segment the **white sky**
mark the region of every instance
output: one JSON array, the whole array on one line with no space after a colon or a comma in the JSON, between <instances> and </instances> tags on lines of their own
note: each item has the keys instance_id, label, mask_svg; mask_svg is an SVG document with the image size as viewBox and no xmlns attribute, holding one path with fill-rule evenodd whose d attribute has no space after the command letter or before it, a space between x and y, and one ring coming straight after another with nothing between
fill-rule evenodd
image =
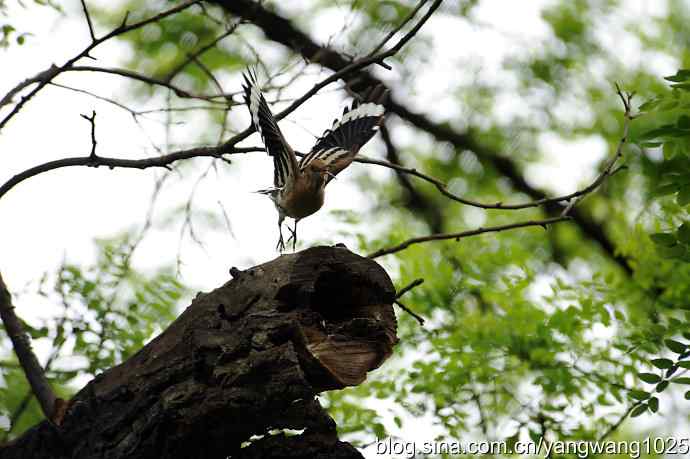
<instances>
[{"instance_id":1,"label":"white sky","mask_svg":"<svg viewBox=\"0 0 690 459\"><path fill-rule=\"evenodd\" d=\"M71 263L88 263L94 260L94 237L109 237L144 220L155 178L162 172L153 170L97 169L79 167L53 171L28 180L0 199L0 270L11 289L17 290L46 271L52 272L66 256ZM78 115L97 111L98 154L132 159L154 155L150 142L126 112L92 98L50 86L29 102L0 134L0 183L28 168L53 159L87 154L90 150L90 125ZM226 282L230 265L243 268L275 258L277 215L269 199L250 192L272 185L272 163L263 153L234 157L231 169L220 162L220 169L231 173L210 174L197 191L196 204L221 216L218 200L223 203L231 219L235 240L222 230L200 234L206 246L205 253L186 238L182 250L182 283L206 291ZM481 30L439 15L433 18L423 31L433 38L437 56L419 73L417 87L409 88L411 105L425 111L432 100L437 113L456 113L461 124L463 112L443 92L454 85L453 78L461 78L456 63L462 59L481 59L488 74L501 64L501 57L522 47L524 43L549 33L538 12L545 1L515 2L496 0L482 2L476 17L497 27L493 30ZM57 21L57 15L47 7L23 9L10 2L10 17L19 30L33 32L25 45L0 52L0 93L4 93L20 81L79 52L88 41L88 30L81 16L79 1L64 2L68 16ZM593 176L592 166L605 154L605 146L600 139L585 139L568 143L547 132L541 140L548 155L542 163L531 166L528 173L535 183L545 183L561 193L571 191ZM356 211L370 199L351 179L366 166L354 165L359 171L347 171L329 186L325 208L300 224L300 239L305 247L322 238L339 239L332 236L340 228L328 211L340 209ZM342 109L344 101L331 93L305 105L280 124L288 140L303 151L314 141L308 132L319 134ZM177 257L179 224L155 231L144 243L134 261L138 268L154 268ZM60 75L58 83L91 90L103 96L125 101L130 82L118 77L85 73ZM160 213L184 204L198 173L171 177L160 198ZM104 44L94 52L99 65L116 66L127 57L128 48L116 42ZM48 313L52 306L37 298L27 296L17 304L19 313L30 320ZM327 14L322 28L309 32L323 40L342 26L343 15ZM147 135L162 145L164 137L161 124L146 123ZM242 107L230 113L236 127L245 128L249 119ZM383 156L382 144L376 138L362 150L368 156ZM175 128L176 139L192 138L199 125ZM416 438L433 439L430 429L420 422L414 428ZM641 0L628 2L633 15L650 4ZM369 168L376 179L387 180L391 176L384 170ZM378 72L386 81L397 81L396 72ZM239 78L226 87L230 91L239 89ZM660 62L661 75L674 63ZM253 135L246 145L258 145L258 138ZM8 113L8 107L0 108L0 117ZM519 100L507 109L519 107ZM473 43L470 48L457 43Z\"/></svg>"}]
</instances>

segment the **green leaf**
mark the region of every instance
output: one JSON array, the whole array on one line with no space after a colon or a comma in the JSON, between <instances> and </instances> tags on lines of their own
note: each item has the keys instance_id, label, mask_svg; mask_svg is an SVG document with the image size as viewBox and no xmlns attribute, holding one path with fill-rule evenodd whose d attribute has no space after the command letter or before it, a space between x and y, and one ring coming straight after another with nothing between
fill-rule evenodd
<instances>
[{"instance_id":1,"label":"green leaf","mask_svg":"<svg viewBox=\"0 0 690 459\"><path fill-rule=\"evenodd\" d=\"M651 360L651 363L656 367L660 369L667 369L673 366L673 362L669 359L663 358L658 358L660 359L655 359Z\"/></svg>"},{"instance_id":2,"label":"green leaf","mask_svg":"<svg viewBox=\"0 0 690 459\"><path fill-rule=\"evenodd\" d=\"M673 82L682 82L687 80L690 79L690 70L686 69L679 69L675 75L669 76L664 77L665 80Z\"/></svg>"},{"instance_id":3,"label":"green leaf","mask_svg":"<svg viewBox=\"0 0 690 459\"><path fill-rule=\"evenodd\" d=\"M659 401L657 397L652 397L648 402L648 404L649 408L652 413L656 413L658 411L659 405Z\"/></svg>"},{"instance_id":4,"label":"green leaf","mask_svg":"<svg viewBox=\"0 0 690 459\"><path fill-rule=\"evenodd\" d=\"M642 404L633 409L630 416L633 417L637 417L647 411L648 407L646 404Z\"/></svg>"},{"instance_id":5,"label":"green leaf","mask_svg":"<svg viewBox=\"0 0 690 459\"><path fill-rule=\"evenodd\" d=\"M671 85L672 88L686 91L690 91L690 83L689 83L683 82L685 83L676 83Z\"/></svg>"},{"instance_id":6,"label":"green leaf","mask_svg":"<svg viewBox=\"0 0 690 459\"><path fill-rule=\"evenodd\" d=\"M639 138L643 140L662 139L668 139L681 138L687 136L688 134L687 130L678 128L677 126L668 124L645 132Z\"/></svg>"},{"instance_id":7,"label":"green leaf","mask_svg":"<svg viewBox=\"0 0 690 459\"><path fill-rule=\"evenodd\" d=\"M658 375L651 373L638 373L638 377L643 381L650 384L654 384L660 382L662 378Z\"/></svg>"},{"instance_id":8,"label":"green leaf","mask_svg":"<svg viewBox=\"0 0 690 459\"><path fill-rule=\"evenodd\" d=\"M653 109L657 107L662 100L663 99L650 99L638 107L639 112L640 111L648 111Z\"/></svg>"},{"instance_id":9,"label":"green leaf","mask_svg":"<svg viewBox=\"0 0 690 459\"><path fill-rule=\"evenodd\" d=\"M656 387L655 390L657 393L661 393L662 392L668 387L669 383L669 381L667 380L663 380L665 381L661 381Z\"/></svg>"},{"instance_id":10,"label":"green leaf","mask_svg":"<svg viewBox=\"0 0 690 459\"><path fill-rule=\"evenodd\" d=\"M684 397L686 400L690 400L690 391L687 391L684 395Z\"/></svg>"},{"instance_id":11,"label":"green leaf","mask_svg":"<svg viewBox=\"0 0 690 459\"><path fill-rule=\"evenodd\" d=\"M684 353L688 346L680 342L670 339L666 339L664 342L669 349L675 353L679 354Z\"/></svg>"},{"instance_id":12,"label":"green leaf","mask_svg":"<svg viewBox=\"0 0 690 459\"><path fill-rule=\"evenodd\" d=\"M676 384L690 385L690 377L677 377L675 378L674 378L670 381Z\"/></svg>"},{"instance_id":13,"label":"green leaf","mask_svg":"<svg viewBox=\"0 0 690 459\"><path fill-rule=\"evenodd\" d=\"M664 159L668 161L674 158L676 154L677 150L676 147L676 143L672 141L668 141L663 144L663 153Z\"/></svg>"},{"instance_id":14,"label":"green leaf","mask_svg":"<svg viewBox=\"0 0 690 459\"><path fill-rule=\"evenodd\" d=\"M643 148L657 148L664 144L661 142L642 142L638 144L640 145L639 146Z\"/></svg>"},{"instance_id":15,"label":"green leaf","mask_svg":"<svg viewBox=\"0 0 690 459\"><path fill-rule=\"evenodd\" d=\"M538 432L534 430L530 429L529 432L530 439L531 439L533 443L539 443L541 439L541 434Z\"/></svg>"},{"instance_id":16,"label":"green leaf","mask_svg":"<svg viewBox=\"0 0 690 459\"><path fill-rule=\"evenodd\" d=\"M689 204L690 204L690 186L687 186L687 185L680 188L677 197L677 203L681 206L685 206Z\"/></svg>"},{"instance_id":17,"label":"green leaf","mask_svg":"<svg viewBox=\"0 0 690 459\"><path fill-rule=\"evenodd\" d=\"M650 393L640 390L630 390L629 395L633 398L637 400L645 400L649 398L650 397Z\"/></svg>"},{"instance_id":18,"label":"green leaf","mask_svg":"<svg viewBox=\"0 0 690 459\"><path fill-rule=\"evenodd\" d=\"M652 198L656 198L666 196L678 192L681 186L676 183L670 183L672 184L667 184L655 187L650 191L649 196Z\"/></svg>"},{"instance_id":19,"label":"green leaf","mask_svg":"<svg viewBox=\"0 0 690 459\"><path fill-rule=\"evenodd\" d=\"M676 124L679 128L684 129L690 129L690 116L686 115L681 115L678 119Z\"/></svg>"},{"instance_id":20,"label":"green leaf","mask_svg":"<svg viewBox=\"0 0 690 459\"><path fill-rule=\"evenodd\" d=\"M676 259L683 259L687 256L688 251L687 247L683 245L678 244L670 247L666 246L658 246L657 249L659 255L665 258Z\"/></svg>"},{"instance_id":21,"label":"green leaf","mask_svg":"<svg viewBox=\"0 0 690 459\"><path fill-rule=\"evenodd\" d=\"M690 223L686 222L679 226L677 232L677 239L681 242L685 244L690 244Z\"/></svg>"},{"instance_id":22,"label":"green leaf","mask_svg":"<svg viewBox=\"0 0 690 459\"><path fill-rule=\"evenodd\" d=\"M658 245L669 247L673 246L676 242L676 238L674 234L670 233L656 233L650 235L651 240Z\"/></svg>"},{"instance_id":23,"label":"green leaf","mask_svg":"<svg viewBox=\"0 0 690 459\"><path fill-rule=\"evenodd\" d=\"M679 361L681 362L677 362L677 364L678 366L686 369L690 369L690 361Z\"/></svg>"}]
</instances>

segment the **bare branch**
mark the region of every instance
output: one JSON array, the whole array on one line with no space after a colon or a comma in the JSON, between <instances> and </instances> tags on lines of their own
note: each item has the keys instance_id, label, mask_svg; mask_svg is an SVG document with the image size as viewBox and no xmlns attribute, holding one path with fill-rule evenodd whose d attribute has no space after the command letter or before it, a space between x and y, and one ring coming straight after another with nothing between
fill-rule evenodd
<instances>
[{"instance_id":1,"label":"bare branch","mask_svg":"<svg viewBox=\"0 0 690 459\"><path fill-rule=\"evenodd\" d=\"M438 240L443 240L454 239L457 241L463 238L480 234L491 232L498 232L513 229L534 226L541 226L545 228L549 225L562 221L571 220L569 216L560 216L541 220L534 220L483 228L481 227L476 229L454 233L442 233L419 237L411 238L395 246L381 249L368 255L367 258L376 258L381 256L399 252L414 244Z\"/></svg>"},{"instance_id":2,"label":"bare branch","mask_svg":"<svg viewBox=\"0 0 690 459\"><path fill-rule=\"evenodd\" d=\"M398 53L406 43L414 37L433 14L443 1L444 0L435 0L433 4L429 8L425 14L410 31L406 34L392 47L388 50L378 55L379 59L378 62L383 62L384 58L390 57Z\"/></svg>"},{"instance_id":3,"label":"bare branch","mask_svg":"<svg viewBox=\"0 0 690 459\"><path fill-rule=\"evenodd\" d=\"M64 72L73 71L86 71L113 74L140 81L148 84L160 86L167 88L174 92L178 97L204 100L213 103L213 99L220 97L227 98L228 96L224 94L220 94L212 96L208 95L194 94L187 91L166 81L147 76L130 70L119 68L111 68L91 66L73 66L64 70Z\"/></svg>"},{"instance_id":4,"label":"bare branch","mask_svg":"<svg viewBox=\"0 0 690 459\"><path fill-rule=\"evenodd\" d=\"M177 13L199 2L201 0L193 0L181 4L175 7L149 18L130 25L126 24L128 17L127 13L121 25L102 37L94 40L78 54L70 59L60 67L53 65L48 69L22 82L14 88L9 91L0 101L0 106L7 104L11 101L13 96L31 84L37 83L37 86L25 96L23 96L10 112L0 122L0 130L22 109L25 104L57 76L64 71L71 68L77 61L85 57L90 57L90 52L99 45L112 38L160 20L166 17Z\"/></svg>"},{"instance_id":5,"label":"bare branch","mask_svg":"<svg viewBox=\"0 0 690 459\"><path fill-rule=\"evenodd\" d=\"M396 299L394 303L417 320L420 326L424 326L425 320L424 318L414 312L408 307L404 304L403 303Z\"/></svg>"},{"instance_id":6,"label":"bare branch","mask_svg":"<svg viewBox=\"0 0 690 459\"><path fill-rule=\"evenodd\" d=\"M96 158L89 156L73 157L60 159L44 163L24 171L12 177L0 187L0 199L4 196L7 192L23 181L34 176L53 170L66 167L79 166L99 167L104 166L112 169L117 167L124 168L145 169L155 167L168 168L170 164L181 160L199 157L211 157L216 158L228 154L239 154L265 150L263 148L255 147L247 147L243 148L222 146L219 147L202 147L179 151L165 155L141 159L125 159L96 156Z\"/></svg>"},{"instance_id":7,"label":"bare branch","mask_svg":"<svg viewBox=\"0 0 690 459\"><path fill-rule=\"evenodd\" d=\"M597 177L589 186L579 191L577 195L568 205L563 211L561 215L568 215L572 208L579 202L586 197L586 195L594 191L603 183L606 178L615 174L621 168L613 169L617 162L623 155L623 147L627 142L630 124L634 116L631 112L631 103L634 93L629 93L623 94L616 83L616 91L622 102L624 107L624 122L623 133L618 143L615 153L605 166L601 173Z\"/></svg>"},{"instance_id":8,"label":"bare branch","mask_svg":"<svg viewBox=\"0 0 690 459\"><path fill-rule=\"evenodd\" d=\"M0 315L6 331L13 345L14 350L32 390L39 402L44 415L48 420L53 420L55 413L57 399L46 377L44 372L31 348L31 344L27 335L14 311L14 307L12 304L11 295L0 274Z\"/></svg>"},{"instance_id":9,"label":"bare branch","mask_svg":"<svg viewBox=\"0 0 690 459\"><path fill-rule=\"evenodd\" d=\"M367 56L352 62L315 85L303 95L297 99L283 111L275 115L275 119L279 120L283 118L300 106L316 94L323 88L336 81L341 79L374 63L381 62L386 58L396 54L419 30L423 24L427 21L442 2L444 0L436 0L425 14L410 32L407 33L395 46L388 50L372 56Z\"/></svg>"},{"instance_id":10,"label":"bare branch","mask_svg":"<svg viewBox=\"0 0 690 459\"><path fill-rule=\"evenodd\" d=\"M51 81L50 85L53 86L71 91L87 95L99 100L109 103L126 111L130 113L135 118L142 113L136 111L117 101L113 99L102 96L86 90L56 83Z\"/></svg>"},{"instance_id":11,"label":"bare branch","mask_svg":"<svg viewBox=\"0 0 690 459\"><path fill-rule=\"evenodd\" d=\"M382 41L369 53L369 57L374 55L380 51L392 38L395 34L399 32L409 21L413 19L422 7L428 0L421 0L418 4L409 14L397 27L390 31Z\"/></svg>"},{"instance_id":12,"label":"bare branch","mask_svg":"<svg viewBox=\"0 0 690 459\"><path fill-rule=\"evenodd\" d=\"M96 113L97 112L93 111L91 116L83 115L80 116L90 122L91 128L91 138L92 146L90 154L90 158L95 162L97 161L96 150L97 143L95 133L95 123Z\"/></svg>"},{"instance_id":13,"label":"bare branch","mask_svg":"<svg viewBox=\"0 0 690 459\"><path fill-rule=\"evenodd\" d=\"M90 34L92 41L96 41L96 38L91 18L88 9L86 5L85 0L81 0L81 3L88 26Z\"/></svg>"},{"instance_id":14,"label":"bare branch","mask_svg":"<svg viewBox=\"0 0 690 459\"><path fill-rule=\"evenodd\" d=\"M102 101L113 105L128 112L137 122L139 117L154 121L161 121L151 116L145 116L153 113L176 112L206 110L210 111L215 110L224 110L227 108L222 105L200 105L181 107L162 108L142 110L136 110L116 100L94 93L90 91L53 82L50 83L50 85L89 96Z\"/></svg>"},{"instance_id":15,"label":"bare branch","mask_svg":"<svg viewBox=\"0 0 690 459\"><path fill-rule=\"evenodd\" d=\"M208 43L204 45L194 52L189 54L186 60L170 71L170 73L162 80L169 83L178 74L195 59L199 57L217 45L221 41L233 33L242 21L238 20L230 26L227 30Z\"/></svg>"},{"instance_id":16,"label":"bare branch","mask_svg":"<svg viewBox=\"0 0 690 459\"><path fill-rule=\"evenodd\" d=\"M424 318L414 312L407 306L398 300L402 297L402 296L414 288L420 285L425 281L420 278L415 280L406 286L401 289L397 291L395 302L401 309L409 314L419 322L420 326L424 326L425 320Z\"/></svg>"},{"instance_id":17,"label":"bare branch","mask_svg":"<svg viewBox=\"0 0 690 459\"><path fill-rule=\"evenodd\" d=\"M398 299L411 290L416 287L424 283L424 279L422 278L418 278L413 281L409 284L401 289L396 293L396 299Z\"/></svg>"},{"instance_id":18,"label":"bare branch","mask_svg":"<svg viewBox=\"0 0 690 459\"><path fill-rule=\"evenodd\" d=\"M56 75L52 74L58 70L57 66L53 65L50 68L32 77L26 79L13 88L0 99L0 108L11 103L15 95L16 95L24 89L29 86L35 83L40 83L45 80L49 81Z\"/></svg>"}]
</instances>

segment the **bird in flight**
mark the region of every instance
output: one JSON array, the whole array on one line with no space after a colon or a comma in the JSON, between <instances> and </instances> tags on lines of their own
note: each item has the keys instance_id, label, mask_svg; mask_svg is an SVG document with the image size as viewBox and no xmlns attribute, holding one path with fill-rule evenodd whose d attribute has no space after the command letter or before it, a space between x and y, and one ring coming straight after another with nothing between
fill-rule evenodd
<instances>
[{"instance_id":1,"label":"bird in flight","mask_svg":"<svg viewBox=\"0 0 690 459\"><path fill-rule=\"evenodd\" d=\"M333 121L332 126L323 133L309 153L302 155L298 162L297 155L284 138L258 84L255 71L248 69L244 74L244 98L249 110L254 128L260 135L268 153L274 160L274 187L258 192L269 196L278 210L279 239L276 249L282 252L285 248L282 231L282 224L286 216L295 220L288 243L292 240L293 251L297 240L297 225L300 220L318 211L324 203L324 190L327 184L352 162L359 149L375 135L384 117L385 110L382 104L387 96L387 90L381 85L370 88L361 96L361 102L355 99L350 108L346 107L341 118Z\"/></svg>"}]
</instances>

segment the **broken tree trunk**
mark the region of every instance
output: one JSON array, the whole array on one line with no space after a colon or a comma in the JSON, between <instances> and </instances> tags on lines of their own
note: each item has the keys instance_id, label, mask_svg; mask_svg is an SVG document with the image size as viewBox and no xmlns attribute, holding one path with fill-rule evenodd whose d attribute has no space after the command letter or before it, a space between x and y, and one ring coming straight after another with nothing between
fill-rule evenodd
<instances>
[{"instance_id":1,"label":"broken tree trunk","mask_svg":"<svg viewBox=\"0 0 690 459\"><path fill-rule=\"evenodd\" d=\"M334 422L314 398L319 392L362 383L368 371L378 367L390 354L397 340L395 319L392 307L396 292L387 274L377 263L338 247L318 247L282 257L245 271L230 270L235 278L212 292L199 295L170 327L127 361L97 376L70 401L59 427L44 421L10 444L0 447L0 458L220 458L362 458L351 445L338 441ZM278 429L305 430L298 435L267 434Z\"/></svg>"}]
</instances>

